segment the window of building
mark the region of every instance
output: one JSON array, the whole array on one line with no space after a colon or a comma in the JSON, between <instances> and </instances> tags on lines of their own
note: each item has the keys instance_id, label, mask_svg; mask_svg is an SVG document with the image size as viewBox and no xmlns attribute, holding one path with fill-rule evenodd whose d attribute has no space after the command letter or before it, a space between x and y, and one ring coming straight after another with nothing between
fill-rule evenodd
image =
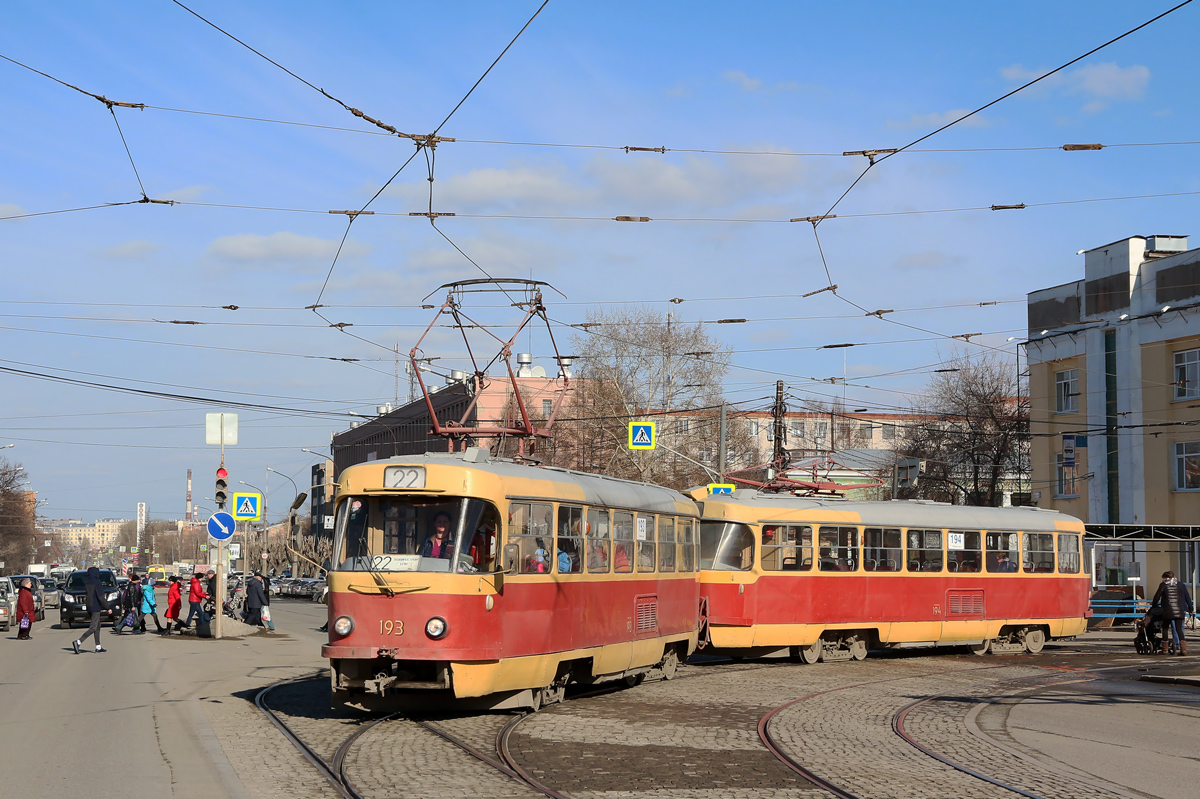
<instances>
[{"instance_id":1,"label":"window of building","mask_svg":"<svg viewBox=\"0 0 1200 799\"><path fill-rule=\"evenodd\" d=\"M1080 570L1080 562L1079 539L1078 535L1069 533L1059 533L1058 538L1058 556L1059 572L1066 574L1077 574Z\"/></svg>"},{"instance_id":2,"label":"window of building","mask_svg":"<svg viewBox=\"0 0 1200 799\"><path fill-rule=\"evenodd\" d=\"M791 422L791 434L798 439L805 435L805 422Z\"/></svg>"},{"instance_id":3,"label":"window of building","mask_svg":"<svg viewBox=\"0 0 1200 799\"><path fill-rule=\"evenodd\" d=\"M897 528L865 528L864 533L864 544L863 563L865 571L900 571L900 565L903 561L901 531Z\"/></svg>"},{"instance_id":4,"label":"window of building","mask_svg":"<svg viewBox=\"0 0 1200 799\"><path fill-rule=\"evenodd\" d=\"M1015 533L988 532L985 537L987 571L994 573L1016 572L1019 559L1019 535Z\"/></svg>"},{"instance_id":5,"label":"window of building","mask_svg":"<svg viewBox=\"0 0 1200 799\"><path fill-rule=\"evenodd\" d=\"M749 432L751 436L757 437L760 433L760 423L756 420L752 420L748 422Z\"/></svg>"},{"instance_id":6,"label":"window of building","mask_svg":"<svg viewBox=\"0 0 1200 799\"><path fill-rule=\"evenodd\" d=\"M685 434L689 432L690 424L690 420L686 419L677 419L675 422L675 431L680 434Z\"/></svg>"},{"instance_id":7,"label":"window of building","mask_svg":"<svg viewBox=\"0 0 1200 799\"><path fill-rule=\"evenodd\" d=\"M822 422L814 424L814 438L822 442L828 435L828 423Z\"/></svg>"},{"instance_id":8,"label":"window of building","mask_svg":"<svg viewBox=\"0 0 1200 799\"><path fill-rule=\"evenodd\" d=\"M1174 399L1191 399L1200 398L1200 349L1192 349L1174 353Z\"/></svg>"},{"instance_id":9,"label":"window of building","mask_svg":"<svg viewBox=\"0 0 1200 799\"><path fill-rule=\"evenodd\" d=\"M1077 368L1055 373L1056 407L1056 413L1074 413L1079 411L1078 399L1079 393Z\"/></svg>"},{"instance_id":10,"label":"window of building","mask_svg":"<svg viewBox=\"0 0 1200 799\"><path fill-rule=\"evenodd\" d=\"M821 526L819 530L819 570L824 571L856 571L859 557L858 542L858 529L854 527L843 527Z\"/></svg>"},{"instance_id":11,"label":"window of building","mask_svg":"<svg viewBox=\"0 0 1200 799\"><path fill-rule=\"evenodd\" d=\"M868 441L872 440L874 427L869 423L863 423L859 425L859 434L863 439Z\"/></svg>"},{"instance_id":12,"label":"window of building","mask_svg":"<svg viewBox=\"0 0 1200 799\"><path fill-rule=\"evenodd\" d=\"M906 536L908 549L907 569L911 572L942 572L943 549L942 544L942 530L929 530L909 529Z\"/></svg>"},{"instance_id":13,"label":"window of building","mask_svg":"<svg viewBox=\"0 0 1200 799\"><path fill-rule=\"evenodd\" d=\"M549 399L542 399L542 414L544 417L548 417L551 415L553 408L553 401Z\"/></svg>"},{"instance_id":14,"label":"window of building","mask_svg":"<svg viewBox=\"0 0 1200 799\"><path fill-rule=\"evenodd\" d=\"M1056 497L1069 497L1078 496L1076 473L1077 467L1064 465L1064 456L1061 452L1055 455L1056 461ZM1200 468L1200 458L1196 465Z\"/></svg>"},{"instance_id":15,"label":"window of building","mask_svg":"<svg viewBox=\"0 0 1200 799\"><path fill-rule=\"evenodd\" d=\"M1023 538L1023 568L1024 572L1046 573L1053 572L1055 555L1054 544L1054 533L1024 533Z\"/></svg>"},{"instance_id":16,"label":"window of building","mask_svg":"<svg viewBox=\"0 0 1200 799\"><path fill-rule=\"evenodd\" d=\"M947 568L953 572L981 572L981 547L982 537L979 531L949 531L947 535Z\"/></svg>"},{"instance_id":17,"label":"window of building","mask_svg":"<svg viewBox=\"0 0 1200 799\"><path fill-rule=\"evenodd\" d=\"M812 567L812 527L805 525L780 525L764 524L762 530L762 539L761 568L767 571L810 571Z\"/></svg>"},{"instance_id":18,"label":"window of building","mask_svg":"<svg viewBox=\"0 0 1200 799\"><path fill-rule=\"evenodd\" d=\"M896 437L896 426L893 424L884 424L881 428L881 436L883 440L894 440Z\"/></svg>"},{"instance_id":19,"label":"window of building","mask_svg":"<svg viewBox=\"0 0 1200 799\"><path fill-rule=\"evenodd\" d=\"M556 561L556 568L559 573L579 573L582 569L583 538L582 533L582 521L583 509L579 507L560 506L558 513L559 522Z\"/></svg>"},{"instance_id":20,"label":"window of building","mask_svg":"<svg viewBox=\"0 0 1200 799\"><path fill-rule=\"evenodd\" d=\"M1173 445L1174 449L1175 471L1175 490L1180 491L1200 490L1200 442L1178 442Z\"/></svg>"},{"instance_id":21,"label":"window of building","mask_svg":"<svg viewBox=\"0 0 1200 799\"><path fill-rule=\"evenodd\" d=\"M610 552L610 542L609 511L604 509L589 508L587 512L586 534L587 548L587 572L592 573L605 573L609 572Z\"/></svg>"}]
</instances>

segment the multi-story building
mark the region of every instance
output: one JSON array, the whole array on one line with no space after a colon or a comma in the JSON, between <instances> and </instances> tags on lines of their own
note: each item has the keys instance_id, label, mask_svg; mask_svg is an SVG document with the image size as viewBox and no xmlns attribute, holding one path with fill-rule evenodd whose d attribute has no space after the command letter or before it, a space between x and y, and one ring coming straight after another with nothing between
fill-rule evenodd
<instances>
[{"instance_id":1,"label":"multi-story building","mask_svg":"<svg viewBox=\"0 0 1200 799\"><path fill-rule=\"evenodd\" d=\"M1028 297L1030 391L1033 488L1039 504L1074 515L1094 525L1128 525L1122 537L1134 537L1140 527L1146 539L1192 540L1191 526L1200 523L1200 250L1187 250L1187 236L1155 236L1123 239L1085 252L1084 279L1033 292ZM1159 573L1169 567L1188 576L1195 570L1195 545L1171 545L1130 561L1137 548L1126 544L1096 557L1099 582L1113 584L1138 576L1153 589ZM1145 567L1139 576L1130 564L1136 561Z\"/></svg>"}]
</instances>

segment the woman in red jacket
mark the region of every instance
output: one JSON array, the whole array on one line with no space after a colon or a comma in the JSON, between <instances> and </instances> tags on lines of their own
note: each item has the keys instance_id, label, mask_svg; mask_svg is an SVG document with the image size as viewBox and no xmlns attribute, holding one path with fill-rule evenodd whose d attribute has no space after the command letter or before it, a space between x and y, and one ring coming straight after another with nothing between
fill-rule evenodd
<instances>
[{"instance_id":1,"label":"woman in red jacket","mask_svg":"<svg viewBox=\"0 0 1200 799\"><path fill-rule=\"evenodd\" d=\"M202 574L196 571L191 580L189 586L189 614L185 625L190 627L194 616L199 616L200 623L206 623L210 620L202 607L202 601L210 596L205 591L201 579Z\"/></svg>"},{"instance_id":2,"label":"woman in red jacket","mask_svg":"<svg viewBox=\"0 0 1200 799\"><path fill-rule=\"evenodd\" d=\"M170 578L170 585L167 596L168 602L168 606L165 614L167 622L166 627L163 632L164 635L169 635L171 630L171 624L174 622L176 633L182 629L182 624L180 620L180 616L182 600L181 595L181 587L178 575L172 575Z\"/></svg>"},{"instance_id":3,"label":"woman in red jacket","mask_svg":"<svg viewBox=\"0 0 1200 799\"><path fill-rule=\"evenodd\" d=\"M27 578L21 581L18 593L18 600L16 608L16 617L18 624L18 640L30 640L32 624L36 618L36 609L32 591L31 580Z\"/></svg>"}]
</instances>

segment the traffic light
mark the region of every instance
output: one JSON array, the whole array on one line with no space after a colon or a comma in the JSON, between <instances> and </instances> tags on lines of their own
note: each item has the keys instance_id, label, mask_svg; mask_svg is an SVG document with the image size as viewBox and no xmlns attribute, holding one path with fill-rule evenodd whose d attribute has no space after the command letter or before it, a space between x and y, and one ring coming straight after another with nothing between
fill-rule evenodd
<instances>
[{"instance_id":1,"label":"traffic light","mask_svg":"<svg viewBox=\"0 0 1200 799\"><path fill-rule=\"evenodd\" d=\"M214 498L218 510L224 510L227 500L227 471L223 466L218 468L216 474L216 478Z\"/></svg>"}]
</instances>

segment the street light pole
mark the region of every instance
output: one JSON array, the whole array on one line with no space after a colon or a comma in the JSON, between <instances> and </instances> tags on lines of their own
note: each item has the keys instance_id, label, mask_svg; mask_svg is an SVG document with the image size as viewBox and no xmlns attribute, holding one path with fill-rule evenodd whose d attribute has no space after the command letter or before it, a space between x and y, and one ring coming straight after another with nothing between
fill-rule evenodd
<instances>
[{"instance_id":1,"label":"street light pole","mask_svg":"<svg viewBox=\"0 0 1200 799\"><path fill-rule=\"evenodd\" d=\"M298 496L300 492L297 485L291 477L268 466L266 466L268 472L273 472L287 479L292 484ZM291 531L291 520L294 515L294 511L289 510L288 518L289 522L289 526L287 534L290 535ZM269 554L270 535L268 527L267 536L267 546L266 550Z\"/></svg>"}]
</instances>

